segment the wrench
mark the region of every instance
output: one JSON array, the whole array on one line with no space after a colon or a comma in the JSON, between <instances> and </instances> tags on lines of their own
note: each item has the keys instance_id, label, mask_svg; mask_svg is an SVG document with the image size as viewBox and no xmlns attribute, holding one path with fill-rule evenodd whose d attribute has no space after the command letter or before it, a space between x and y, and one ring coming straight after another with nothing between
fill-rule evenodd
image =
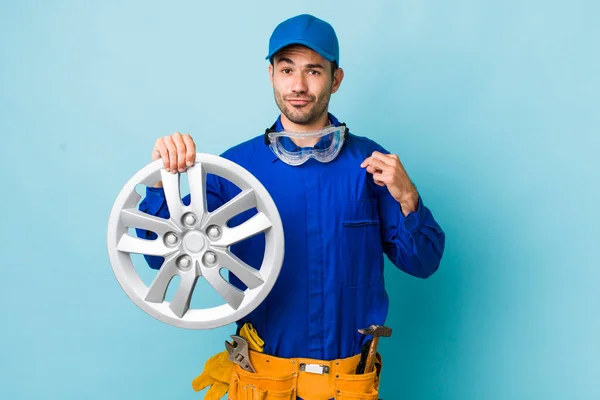
<instances>
[{"instance_id":1,"label":"wrench","mask_svg":"<svg viewBox=\"0 0 600 400\"><path fill-rule=\"evenodd\" d=\"M225 346L229 354L229 360L239 365L244 370L252 373L256 372L250 361L248 353L248 345L247 341L243 338L235 335L231 335L232 340L233 338L233 343L229 343L228 341L225 341Z\"/></svg>"}]
</instances>

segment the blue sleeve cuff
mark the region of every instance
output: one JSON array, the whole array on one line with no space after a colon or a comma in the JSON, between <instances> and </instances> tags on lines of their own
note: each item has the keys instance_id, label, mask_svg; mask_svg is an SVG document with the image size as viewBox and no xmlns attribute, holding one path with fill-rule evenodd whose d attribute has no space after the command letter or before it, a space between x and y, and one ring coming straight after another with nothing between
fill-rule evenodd
<instances>
[{"instance_id":1,"label":"blue sleeve cuff","mask_svg":"<svg viewBox=\"0 0 600 400\"><path fill-rule=\"evenodd\" d=\"M419 227L424 217L425 208L422 202L421 196L419 194L418 198L417 211L411 212L406 216L403 215L401 209L400 212L400 225L404 227L404 230L410 233ZM399 205L400 208L402 207Z\"/></svg>"}]
</instances>

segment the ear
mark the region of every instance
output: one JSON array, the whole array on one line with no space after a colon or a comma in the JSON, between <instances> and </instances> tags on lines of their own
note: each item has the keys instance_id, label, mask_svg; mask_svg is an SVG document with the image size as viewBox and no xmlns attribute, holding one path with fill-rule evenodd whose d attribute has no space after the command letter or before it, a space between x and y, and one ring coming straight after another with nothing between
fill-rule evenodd
<instances>
[{"instance_id":1,"label":"ear","mask_svg":"<svg viewBox=\"0 0 600 400\"><path fill-rule=\"evenodd\" d=\"M341 84L344 77L344 72L342 68L338 68L334 73L333 81L332 86L332 94L336 92L339 88Z\"/></svg>"},{"instance_id":2,"label":"ear","mask_svg":"<svg viewBox=\"0 0 600 400\"><path fill-rule=\"evenodd\" d=\"M269 71L269 77L272 87L273 85L273 68L274 68L272 64L269 64L268 73Z\"/></svg>"}]
</instances>

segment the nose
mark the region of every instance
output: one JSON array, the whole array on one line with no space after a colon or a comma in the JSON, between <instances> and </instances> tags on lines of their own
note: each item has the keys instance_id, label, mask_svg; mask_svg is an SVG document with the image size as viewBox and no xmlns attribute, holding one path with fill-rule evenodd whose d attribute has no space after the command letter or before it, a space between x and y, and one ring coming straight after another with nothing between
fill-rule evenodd
<instances>
[{"instance_id":1,"label":"nose","mask_svg":"<svg viewBox=\"0 0 600 400\"><path fill-rule=\"evenodd\" d=\"M295 74L294 79L292 83L292 91L297 94L304 93L306 93L308 89L306 83L304 74Z\"/></svg>"}]
</instances>

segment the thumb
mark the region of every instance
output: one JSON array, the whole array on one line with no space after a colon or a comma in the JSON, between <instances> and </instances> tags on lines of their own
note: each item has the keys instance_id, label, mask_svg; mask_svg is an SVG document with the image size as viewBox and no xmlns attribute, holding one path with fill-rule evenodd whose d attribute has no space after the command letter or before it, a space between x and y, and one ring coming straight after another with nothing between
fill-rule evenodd
<instances>
[{"instance_id":1,"label":"thumb","mask_svg":"<svg viewBox=\"0 0 600 400\"><path fill-rule=\"evenodd\" d=\"M204 400L220 400L223 396L229 389L229 383L226 384L221 382L215 382L207 392L204 398Z\"/></svg>"},{"instance_id":2,"label":"thumb","mask_svg":"<svg viewBox=\"0 0 600 400\"><path fill-rule=\"evenodd\" d=\"M215 383L215 379L212 378L208 373L204 372L199 376L197 377L192 381L192 387L194 391L200 391L207 387L208 386Z\"/></svg>"}]
</instances>

